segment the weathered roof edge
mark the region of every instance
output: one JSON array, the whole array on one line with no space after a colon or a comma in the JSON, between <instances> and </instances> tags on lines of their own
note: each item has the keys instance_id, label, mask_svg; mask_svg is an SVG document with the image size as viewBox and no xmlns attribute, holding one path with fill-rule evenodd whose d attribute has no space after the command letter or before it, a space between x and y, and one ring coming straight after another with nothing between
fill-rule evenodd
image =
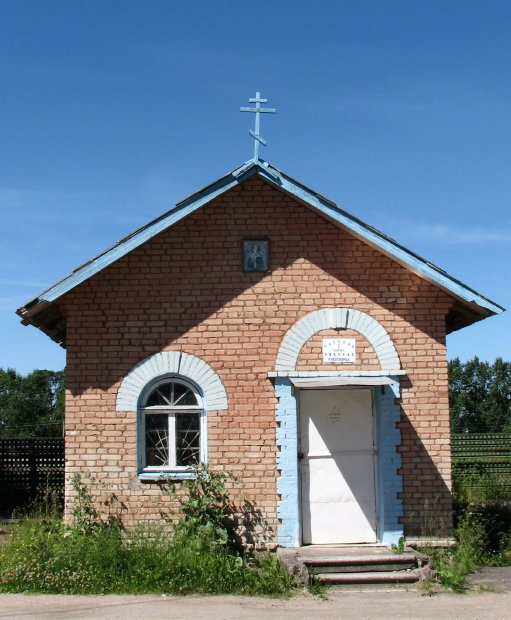
<instances>
[{"instance_id":1,"label":"weathered roof edge","mask_svg":"<svg viewBox=\"0 0 511 620\"><path fill-rule=\"evenodd\" d=\"M26 323L30 323L30 317L38 313L38 306L54 302L66 293L152 238L255 174L259 174L268 181L324 215L382 252L475 309L484 317L503 312L504 308L474 290L417 254L409 250L381 232L348 213L334 203L262 160L250 160L238 168L175 205L173 208L124 238L108 249L77 268L71 273L16 311Z\"/></svg>"}]
</instances>

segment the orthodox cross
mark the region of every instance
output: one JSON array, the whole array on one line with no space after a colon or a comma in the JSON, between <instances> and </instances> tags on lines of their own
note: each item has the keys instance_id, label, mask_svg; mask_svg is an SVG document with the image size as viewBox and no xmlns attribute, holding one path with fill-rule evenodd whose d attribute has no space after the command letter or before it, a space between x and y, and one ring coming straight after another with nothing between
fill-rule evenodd
<instances>
[{"instance_id":1,"label":"orthodox cross","mask_svg":"<svg viewBox=\"0 0 511 620\"><path fill-rule=\"evenodd\" d=\"M276 113L277 109L266 108L268 109L261 108L261 103L267 103L268 100L260 97L260 92L256 92L256 98L249 98L249 103L255 103L257 107L240 107L241 112L255 112L255 131L249 130L249 134L254 138L254 160L258 162L259 156L259 143L266 145L266 141L259 135L260 125L260 113Z\"/></svg>"}]
</instances>

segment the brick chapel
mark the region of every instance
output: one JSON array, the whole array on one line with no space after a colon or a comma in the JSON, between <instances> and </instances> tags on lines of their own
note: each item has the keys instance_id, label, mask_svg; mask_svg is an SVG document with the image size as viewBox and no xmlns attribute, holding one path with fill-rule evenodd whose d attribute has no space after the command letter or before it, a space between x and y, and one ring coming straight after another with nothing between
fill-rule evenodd
<instances>
[{"instance_id":1,"label":"brick chapel","mask_svg":"<svg viewBox=\"0 0 511 620\"><path fill-rule=\"evenodd\" d=\"M127 523L158 521L161 479L170 477L176 484L189 477L199 463L237 475L240 512L246 505L259 516L250 533L256 545L293 547L308 544L396 542L403 534L409 541L425 536L447 537L451 530L451 473L446 334L503 311L501 307L263 160L256 157L185 200L79 268L18 310L24 324L34 325L67 350L65 423L67 494L72 496L71 475L87 471L113 491L125 506Z\"/></svg>"}]
</instances>

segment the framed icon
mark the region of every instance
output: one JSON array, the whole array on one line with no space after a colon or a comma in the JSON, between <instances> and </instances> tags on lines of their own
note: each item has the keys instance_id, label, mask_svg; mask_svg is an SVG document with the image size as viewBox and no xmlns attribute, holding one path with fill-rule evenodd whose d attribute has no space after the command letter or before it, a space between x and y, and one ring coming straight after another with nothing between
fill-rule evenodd
<instances>
[{"instance_id":1,"label":"framed icon","mask_svg":"<svg viewBox=\"0 0 511 620\"><path fill-rule=\"evenodd\" d=\"M260 239L249 239L243 241L243 270L249 272L254 272L269 271L269 241Z\"/></svg>"}]
</instances>

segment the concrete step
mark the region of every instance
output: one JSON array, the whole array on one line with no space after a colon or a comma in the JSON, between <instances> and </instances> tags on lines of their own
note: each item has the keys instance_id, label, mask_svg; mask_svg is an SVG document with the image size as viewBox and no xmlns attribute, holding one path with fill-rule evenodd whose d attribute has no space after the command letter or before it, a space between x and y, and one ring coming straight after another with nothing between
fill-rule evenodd
<instances>
[{"instance_id":1,"label":"concrete step","mask_svg":"<svg viewBox=\"0 0 511 620\"><path fill-rule=\"evenodd\" d=\"M315 574L315 579L321 583L326 585L363 584L386 584L409 583L414 583L420 580L420 572L413 570L407 571L375 572L377 571L345 573L347 572L331 573L327 573Z\"/></svg>"},{"instance_id":2,"label":"concrete step","mask_svg":"<svg viewBox=\"0 0 511 620\"><path fill-rule=\"evenodd\" d=\"M393 564L387 563L356 565L358 564L332 564L328 565L318 564L307 564L309 569L316 574L331 573L381 572L395 572L405 570L412 570L418 567L416 562L410 562L405 564Z\"/></svg>"},{"instance_id":3,"label":"concrete step","mask_svg":"<svg viewBox=\"0 0 511 620\"><path fill-rule=\"evenodd\" d=\"M317 573L328 572L355 572L374 571L378 572L391 571L397 571L417 568L417 558L412 552L411 554L391 554L374 556L364 555L357 556L353 555L349 556L344 555L323 557L304 557L298 556L298 559Z\"/></svg>"}]
</instances>

